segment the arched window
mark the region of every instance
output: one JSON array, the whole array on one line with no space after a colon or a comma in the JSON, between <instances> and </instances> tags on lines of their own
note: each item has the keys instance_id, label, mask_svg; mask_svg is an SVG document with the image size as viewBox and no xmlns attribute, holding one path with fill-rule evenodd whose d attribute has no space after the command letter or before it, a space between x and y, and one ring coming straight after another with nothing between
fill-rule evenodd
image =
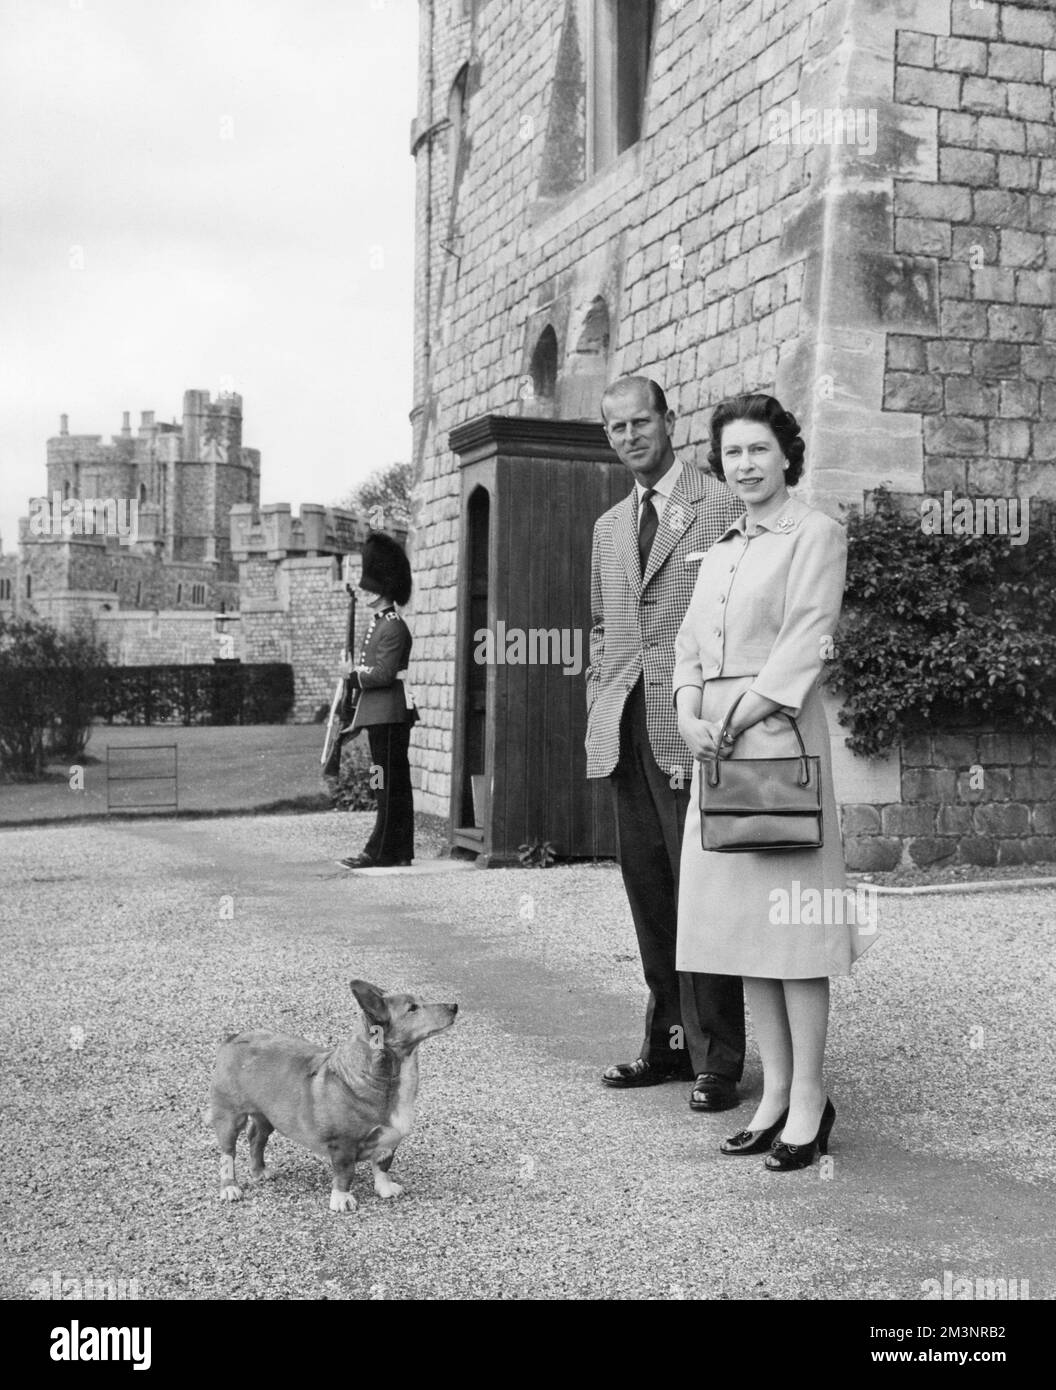
<instances>
[{"instance_id":1,"label":"arched window","mask_svg":"<svg viewBox=\"0 0 1056 1390\"><path fill-rule=\"evenodd\" d=\"M531 359L530 370L533 392L536 397L552 399L555 393L557 379L558 349L556 334L552 326L548 324L543 330L537 342Z\"/></svg>"},{"instance_id":2,"label":"arched window","mask_svg":"<svg viewBox=\"0 0 1056 1390\"><path fill-rule=\"evenodd\" d=\"M145 484L141 483L139 487L139 503L144 505L147 501L147 489Z\"/></svg>"}]
</instances>

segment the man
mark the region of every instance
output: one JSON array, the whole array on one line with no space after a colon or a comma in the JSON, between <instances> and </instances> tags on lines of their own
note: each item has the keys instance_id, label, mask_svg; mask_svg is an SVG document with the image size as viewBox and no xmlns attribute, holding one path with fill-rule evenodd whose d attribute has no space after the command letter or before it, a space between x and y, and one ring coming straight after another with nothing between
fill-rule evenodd
<instances>
[{"instance_id":1,"label":"man","mask_svg":"<svg viewBox=\"0 0 1056 1390\"><path fill-rule=\"evenodd\" d=\"M608 1067L601 1079L612 1088L630 1088L695 1078L689 1102L694 1110L717 1111L736 1106L745 1046L742 984L736 976L678 973L675 968L678 874L693 758L679 736L672 691L675 637L692 595L699 558L744 510L722 482L675 457L670 437L675 418L658 383L645 377L627 376L612 382L602 396L602 417L611 446L635 479L632 494L599 518L594 529L592 564L592 625L587 683L588 719L586 742L589 777L611 779L620 865L635 925L649 997L644 1038L637 1060Z\"/></svg>"},{"instance_id":2,"label":"man","mask_svg":"<svg viewBox=\"0 0 1056 1390\"><path fill-rule=\"evenodd\" d=\"M412 725L419 717L413 702L408 702L403 680L412 644L410 631L394 605L408 603L412 586L410 566L402 546L383 532L374 532L365 541L359 587L373 613L358 665L354 666L348 653L341 670L358 692L351 729L354 734L366 727L372 764L379 772L376 789L377 811L374 831L360 855L338 861L347 868L382 867L410 864L413 858L414 817L409 762L409 740Z\"/></svg>"}]
</instances>

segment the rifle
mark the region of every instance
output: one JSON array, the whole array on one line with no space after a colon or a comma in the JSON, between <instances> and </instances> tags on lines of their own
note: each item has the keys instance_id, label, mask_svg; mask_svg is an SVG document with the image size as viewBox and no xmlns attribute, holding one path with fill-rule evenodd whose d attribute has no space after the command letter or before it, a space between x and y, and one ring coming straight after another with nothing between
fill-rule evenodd
<instances>
[{"instance_id":1,"label":"rifle","mask_svg":"<svg viewBox=\"0 0 1056 1390\"><path fill-rule=\"evenodd\" d=\"M324 777L337 777L340 771L341 751L353 720L359 692L353 685L350 676L338 679L331 705L321 760ZM355 646L356 593L352 585L346 582L345 586L350 602L345 649L349 658L353 658Z\"/></svg>"}]
</instances>

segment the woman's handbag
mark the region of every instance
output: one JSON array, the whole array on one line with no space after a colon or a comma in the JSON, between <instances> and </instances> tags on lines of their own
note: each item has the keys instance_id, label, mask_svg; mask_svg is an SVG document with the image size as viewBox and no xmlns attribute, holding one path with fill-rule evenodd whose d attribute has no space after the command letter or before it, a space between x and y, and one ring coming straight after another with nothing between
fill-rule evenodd
<instances>
[{"instance_id":1,"label":"woman's handbag","mask_svg":"<svg viewBox=\"0 0 1056 1390\"><path fill-rule=\"evenodd\" d=\"M764 759L721 759L714 757L702 760L699 793L702 850L720 852L810 849L821 848L823 840L820 757L807 754L796 720L787 714L801 751L799 757ZM744 691L731 705L721 726L721 742Z\"/></svg>"}]
</instances>

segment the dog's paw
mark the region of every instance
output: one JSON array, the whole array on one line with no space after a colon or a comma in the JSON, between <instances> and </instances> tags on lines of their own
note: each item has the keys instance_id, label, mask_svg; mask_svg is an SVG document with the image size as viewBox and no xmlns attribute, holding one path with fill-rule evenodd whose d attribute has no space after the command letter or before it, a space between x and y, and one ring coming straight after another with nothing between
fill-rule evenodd
<instances>
[{"instance_id":1,"label":"dog's paw","mask_svg":"<svg viewBox=\"0 0 1056 1390\"><path fill-rule=\"evenodd\" d=\"M342 1192L332 1188L330 1195L329 1209L334 1212L344 1212L356 1210L357 1206L356 1200L351 1192Z\"/></svg>"},{"instance_id":2,"label":"dog's paw","mask_svg":"<svg viewBox=\"0 0 1056 1390\"><path fill-rule=\"evenodd\" d=\"M381 1199L390 1199L398 1197L405 1191L403 1185L383 1174L379 1174L375 1179L375 1191Z\"/></svg>"},{"instance_id":3,"label":"dog's paw","mask_svg":"<svg viewBox=\"0 0 1056 1390\"><path fill-rule=\"evenodd\" d=\"M221 1201L236 1202L242 1200L243 1196L243 1189L236 1182L229 1182L222 1185L219 1195Z\"/></svg>"},{"instance_id":4,"label":"dog's paw","mask_svg":"<svg viewBox=\"0 0 1056 1390\"><path fill-rule=\"evenodd\" d=\"M274 1176L272 1170L265 1168L258 1171L250 1171L249 1178L251 1182L256 1183L270 1181Z\"/></svg>"}]
</instances>

